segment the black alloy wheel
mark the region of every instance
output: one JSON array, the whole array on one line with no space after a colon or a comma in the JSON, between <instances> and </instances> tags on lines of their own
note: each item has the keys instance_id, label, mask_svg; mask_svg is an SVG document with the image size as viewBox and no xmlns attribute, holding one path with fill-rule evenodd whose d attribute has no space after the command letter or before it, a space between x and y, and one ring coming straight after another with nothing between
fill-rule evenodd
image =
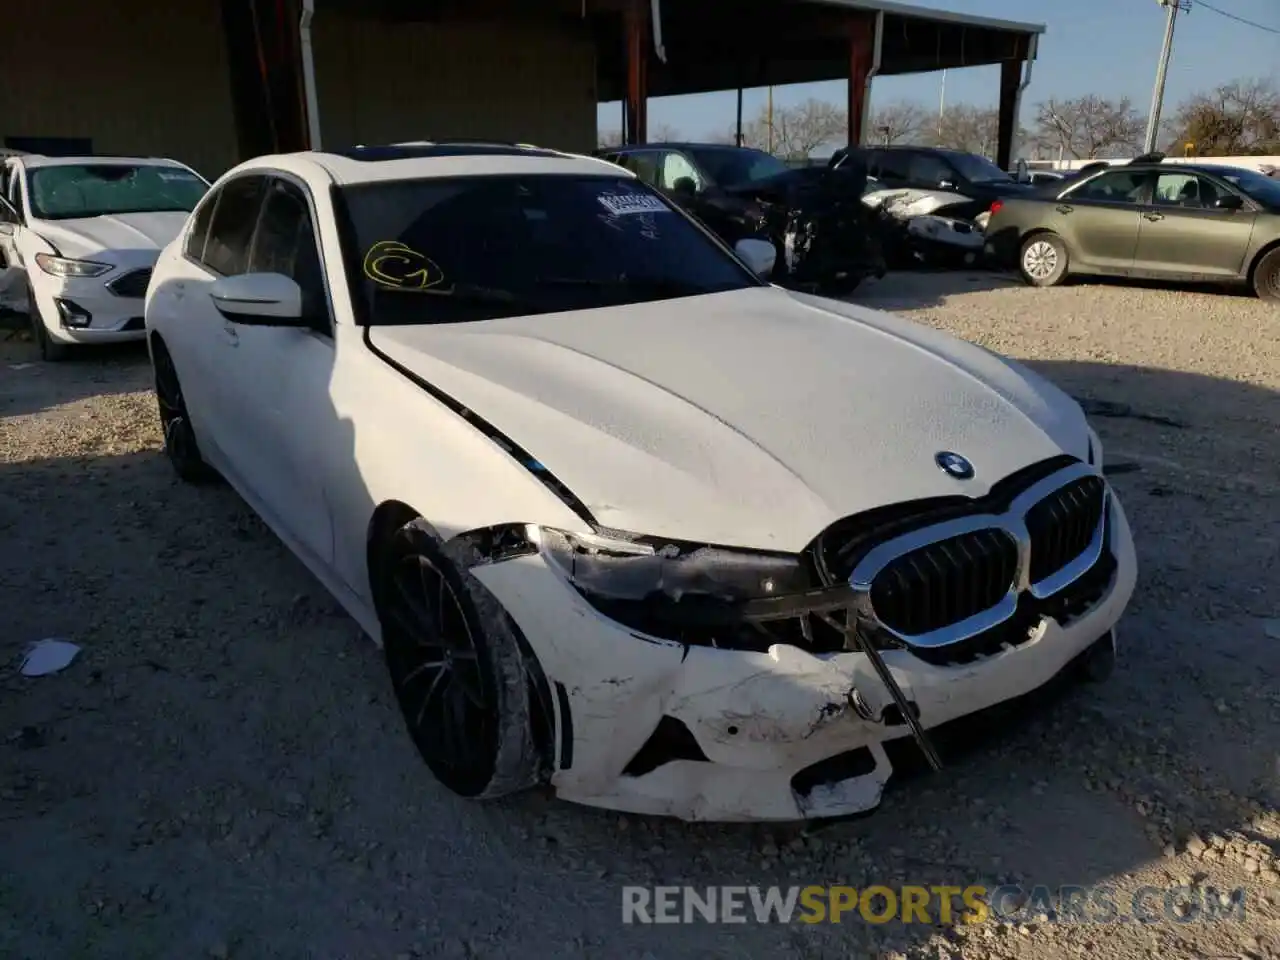
<instances>
[{"instance_id":1,"label":"black alloy wheel","mask_svg":"<svg viewBox=\"0 0 1280 960\"><path fill-rule=\"evenodd\" d=\"M403 532L396 537L384 568L380 610L385 654L398 702L413 741L429 769L447 788L464 797L481 797L494 781L499 758L501 711L497 681L482 630L456 573L436 550L427 548L421 537Z\"/></svg>"},{"instance_id":2,"label":"black alloy wheel","mask_svg":"<svg viewBox=\"0 0 1280 960\"><path fill-rule=\"evenodd\" d=\"M215 474L202 457L190 419L176 368L168 351L161 342L157 342L153 349L156 397L164 441L164 449L175 471L182 480L193 483L205 482L214 478Z\"/></svg>"}]
</instances>

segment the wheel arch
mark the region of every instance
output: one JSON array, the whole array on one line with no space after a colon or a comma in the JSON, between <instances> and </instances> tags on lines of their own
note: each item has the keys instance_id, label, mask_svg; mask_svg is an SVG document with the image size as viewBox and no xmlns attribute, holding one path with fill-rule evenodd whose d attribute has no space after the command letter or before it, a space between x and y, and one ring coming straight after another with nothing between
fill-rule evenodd
<instances>
[{"instance_id":1,"label":"wheel arch","mask_svg":"<svg viewBox=\"0 0 1280 960\"><path fill-rule=\"evenodd\" d=\"M380 603L382 562L392 537L408 523L417 521L435 541L443 546L446 542L467 541L477 546L497 533L522 525L503 525L464 532L447 541L421 512L403 500L389 499L378 504L370 518L367 531L366 562L370 593L376 613ZM534 743L545 770L554 770L556 737L564 735L557 729L558 707L553 698L556 694L532 646L514 618L507 614L507 619L527 667ZM563 730L570 721L565 715L558 720ZM493 598L501 609L502 602Z\"/></svg>"},{"instance_id":2,"label":"wheel arch","mask_svg":"<svg viewBox=\"0 0 1280 960\"><path fill-rule=\"evenodd\" d=\"M1277 238L1259 250L1250 264L1245 278L1247 283L1252 286L1255 280L1256 272L1263 259L1270 254L1280 250L1280 238Z\"/></svg>"}]
</instances>

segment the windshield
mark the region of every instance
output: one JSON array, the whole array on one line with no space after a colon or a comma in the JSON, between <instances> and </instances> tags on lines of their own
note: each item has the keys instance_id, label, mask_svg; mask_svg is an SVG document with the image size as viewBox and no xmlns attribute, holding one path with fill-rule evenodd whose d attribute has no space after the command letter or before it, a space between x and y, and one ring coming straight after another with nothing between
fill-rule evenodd
<instances>
[{"instance_id":1,"label":"windshield","mask_svg":"<svg viewBox=\"0 0 1280 960\"><path fill-rule=\"evenodd\" d=\"M195 173L180 167L152 164L62 164L36 168L29 173L28 186L29 200L33 217L52 220L150 212L190 212L209 188L208 184Z\"/></svg>"},{"instance_id":2,"label":"windshield","mask_svg":"<svg viewBox=\"0 0 1280 960\"><path fill-rule=\"evenodd\" d=\"M1238 169L1219 169L1215 171L1225 180L1239 188L1243 192L1269 209L1280 210L1280 180L1276 180L1251 170L1240 168Z\"/></svg>"},{"instance_id":3,"label":"windshield","mask_svg":"<svg viewBox=\"0 0 1280 960\"><path fill-rule=\"evenodd\" d=\"M789 168L775 156L756 149L730 147L720 148L692 148L688 151L716 184L723 187L731 187L750 183L787 172Z\"/></svg>"},{"instance_id":4,"label":"windshield","mask_svg":"<svg viewBox=\"0 0 1280 960\"><path fill-rule=\"evenodd\" d=\"M976 182L1008 181L1014 179L994 163L985 157L972 154L957 152L947 153L947 158L961 175L971 183Z\"/></svg>"},{"instance_id":5,"label":"windshield","mask_svg":"<svg viewBox=\"0 0 1280 960\"><path fill-rule=\"evenodd\" d=\"M763 285L739 261L652 190L634 179L599 175L503 175L369 183L340 189L352 233L346 267L366 322L374 325L451 323L587 309L714 293Z\"/></svg>"}]
</instances>

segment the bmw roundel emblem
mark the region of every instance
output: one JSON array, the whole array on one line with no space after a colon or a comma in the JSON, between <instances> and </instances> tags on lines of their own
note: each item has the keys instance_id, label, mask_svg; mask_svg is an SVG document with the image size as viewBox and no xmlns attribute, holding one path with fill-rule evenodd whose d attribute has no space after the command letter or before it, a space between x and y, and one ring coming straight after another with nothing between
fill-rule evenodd
<instances>
[{"instance_id":1,"label":"bmw roundel emblem","mask_svg":"<svg viewBox=\"0 0 1280 960\"><path fill-rule=\"evenodd\" d=\"M974 476L974 468L971 462L962 455L949 451L940 451L935 456L935 464L944 472L955 479L967 480Z\"/></svg>"}]
</instances>

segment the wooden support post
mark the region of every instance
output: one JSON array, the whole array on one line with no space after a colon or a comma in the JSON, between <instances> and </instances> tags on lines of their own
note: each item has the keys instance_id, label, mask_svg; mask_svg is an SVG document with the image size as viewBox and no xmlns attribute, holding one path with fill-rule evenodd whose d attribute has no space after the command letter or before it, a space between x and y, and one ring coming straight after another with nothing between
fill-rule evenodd
<instances>
[{"instance_id":1,"label":"wooden support post","mask_svg":"<svg viewBox=\"0 0 1280 960\"><path fill-rule=\"evenodd\" d=\"M647 138L647 71L650 43L647 11L643 0L629 0L625 16L627 76L626 105L627 120L625 139L628 144L644 143Z\"/></svg>"},{"instance_id":2,"label":"wooden support post","mask_svg":"<svg viewBox=\"0 0 1280 960\"><path fill-rule=\"evenodd\" d=\"M849 20L849 50L850 54L848 86L847 120L848 126L848 146L853 147L861 145L868 81L872 66L874 51L874 18L863 15L857 15Z\"/></svg>"},{"instance_id":3,"label":"wooden support post","mask_svg":"<svg viewBox=\"0 0 1280 960\"><path fill-rule=\"evenodd\" d=\"M998 138L995 161L1002 170L1010 170L1013 162L1013 146L1016 135L1024 65L1024 60L1020 58L1015 60L1007 60L1001 63L1000 96L998 112Z\"/></svg>"}]
</instances>

